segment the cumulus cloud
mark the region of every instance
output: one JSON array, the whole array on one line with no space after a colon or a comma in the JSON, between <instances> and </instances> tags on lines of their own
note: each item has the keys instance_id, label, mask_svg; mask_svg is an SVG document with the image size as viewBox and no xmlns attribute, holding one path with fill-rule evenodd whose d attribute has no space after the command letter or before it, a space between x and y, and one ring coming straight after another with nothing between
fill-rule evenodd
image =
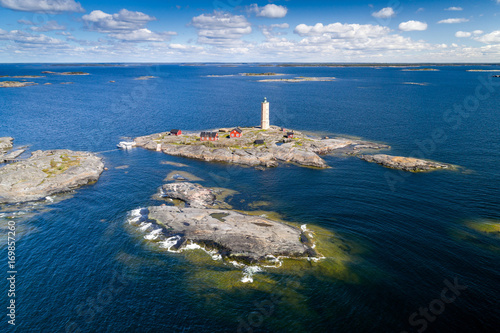
<instances>
[{"instance_id":1,"label":"cumulus cloud","mask_svg":"<svg viewBox=\"0 0 500 333\"><path fill-rule=\"evenodd\" d=\"M30 25L35 25L35 23L31 22L33 21L22 19L21 19L17 21L19 24Z\"/></svg>"},{"instance_id":2,"label":"cumulus cloud","mask_svg":"<svg viewBox=\"0 0 500 333\"><path fill-rule=\"evenodd\" d=\"M455 37L460 38L467 38L472 36L472 33L468 32L461 31L457 31L455 34Z\"/></svg>"},{"instance_id":3,"label":"cumulus cloud","mask_svg":"<svg viewBox=\"0 0 500 333\"><path fill-rule=\"evenodd\" d=\"M146 28L146 24L157 19L142 12L130 11L126 9L122 9L117 13L113 14L109 14L99 10L95 10L88 14L83 16L82 18L85 23L88 30L104 33L108 33L110 37L125 41L136 42L159 41L164 41L170 38L170 36L177 34L173 32L165 32L159 33L153 32Z\"/></svg>"},{"instance_id":4,"label":"cumulus cloud","mask_svg":"<svg viewBox=\"0 0 500 333\"><path fill-rule=\"evenodd\" d=\"M439 21L438 24L454 24L468 22L469 20L470 19L462 18L449 18L451 19L447 19Z\"/></svg>"},{"instance_id":5,"label":"cumulus cloud","mask_svg":"<svg viewBox=\"0 0 500 333\"><path fill-rule=\"evenodd\" d=\"M74 0L0 0L0 6L17 11L33 12L38 13L50 13L55 14L65 12L83 12L85 11L79 2L75 2Z\"/></svg>"},{"instance_id":6,"label":"cumulus cloud","mask_svg":"<svg viewBox=\"0 0 500 333\"><path fill-rule=\"evenodd\" d=\"M480 37L477 37L475 38L476 40L486 44L496 44L500 43L500 30L496 30L498 31L494 31L488 34L486 34Z\"/></svg>"},{"instance_id":7,"label":"cumulus cloud","mask_svg":"<svg viewBox=\"0 0 500 333\"><path fill-rule=\"evenodd\" d=\"M400 30L405 31L423 31L427 30L428 25L426 23L418 21L411 20L409 21L400 23L399 28Z\"/></svg>"},{"instance_id":8,"label":"cumulus cloud","mask_svg":"<svg viewBox=\"0 0 500 333\"><path fill-rule=\"evenodd\" d=\"M484 33L484 31L480 30L474 30L473 33L475 35L480 35Z\"/></svg>"},{"instance_id":9,"label":"cumulus cloud","mask_svg":"<svg viewBox=\"0 0 500 333\"><path fill-rule=\"evenodd\" d=\"M53 31L60 30L66 30L66 27L57 23L55 20L51 20L53 21L49 21L44 25L40 26L36 26L32 27L31 28L32 31L41 32Z\"/></svg>"},{"instance_id":10,"label":"cumulus cloud","mask_svg":"<svg viewBox=\"0 0 500 333\"><path fill-rule=\"evenodd\" d=\"M208 44L222 46L231 46L236 44L240 44L242 36L251 33L252 31L251 25L243 15L232 15L232 14L215 11L213 14L204 14L197 16L192 19L190 24L198 30L198 42L204 44Z\"/></svg>"},{"instance_id":11,"label":"cumulus cloud","mask_svg":"<svg viewBox=\"0 0 500 333\"><path fill-rule=\"evenodd\" d=\"M372 15L373 17L385 19L395 16L396 14L392 7L386 7L377 12L372 13Z\"/></svg>"},{"instance_id":12,"label":"cumulus cloud","mask_svg":"<svg viewBox=\"0 0 500 333\"><path fill-rule=\"evenodd\" d=\"M447 8L444 10L449 11L461 11L464 9L461 7L456 7L455 6Z\"/></svg>"},{"instance_id":13,"label":"cumulus cloud","mask_svg":"<svg viewBox=\"0 0 500 333\"><path fill-rule=\"evenodd\" d=\"M254 4L250 5L249 10L251 13L255 13L257 17L274 18L282 18L286 16L288 9L284 6L277 5L273 4L269 4L265 6L261 7L260 8L257 4Z\"/></svg>"}]
</instances>

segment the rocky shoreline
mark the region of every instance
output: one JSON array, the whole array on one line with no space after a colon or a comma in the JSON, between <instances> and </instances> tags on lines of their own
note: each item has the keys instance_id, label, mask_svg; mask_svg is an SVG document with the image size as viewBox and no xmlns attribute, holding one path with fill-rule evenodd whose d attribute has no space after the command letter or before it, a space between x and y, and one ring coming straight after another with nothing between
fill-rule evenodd
<instances>
[{"instance_id":1,"label":"rocky shoreline","mask_svg":"<svg viewBox=\"0 0 500 333\"><path fill-rule=\"evenodd\" d=\"M67 150L51 150L49 151L35 151L30 158L11 164L6 165L0 169L0 204L11 203L17 203L40 200L50 195L70 191L81 186L97 181L104 169L104 165L101 158L92 153Z\"/></svg>"},{"instance_id":2,"label":"rocky shoreline","mask_svg":"<svg viewBox=\"0 0 500 333\"><path fill-rule=\"evenodd\" d=\"M381 149L390 149L387 145L367 141L342 138L313 138L297 131L293 131L293 138L287 138L287 132L283 132L279 127L273 126L267 130L262 130L254 127L242 128L242 138L229 138L229 129L219 129L220 139L217 141L199 141L199 134L185 134L181 136L169 135L169 132L160 133L139 137L134 139L136 146L151 150L161 151L166 154L202 160L210 162L223 162L255 167L275 167L282 163L293 163L300 166L320 168L329 168L327 164L319 155L342 151L358 152L362 150Z\"/></svg>"}]
</instances>

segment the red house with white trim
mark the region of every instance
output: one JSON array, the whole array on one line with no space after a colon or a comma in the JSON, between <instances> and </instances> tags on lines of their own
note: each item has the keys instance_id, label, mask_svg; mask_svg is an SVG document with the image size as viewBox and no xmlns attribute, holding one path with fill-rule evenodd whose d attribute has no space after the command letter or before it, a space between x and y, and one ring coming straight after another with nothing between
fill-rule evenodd
<instances>
[{"instance_id":1,"label":"red house with white trim","mask_svg":"<svg viewBox=\"0 0 500 333\"><path fill-rule=\"evenodd\" d=\"M218 132L201 132L200 137L200 141L216 141L219 139Z\"/></svg>"},{"instance_id":2,"label":"red house with white trim","mask_svg":"<svg viewBox=\"0 0 500 333\"><path fill-rule=\"evenodd\" d=\"M238 127L236 128L234 128L230 133L230 137L233 138L240 138L242 135L242 130Z\"/></svg>"}]
</instances>

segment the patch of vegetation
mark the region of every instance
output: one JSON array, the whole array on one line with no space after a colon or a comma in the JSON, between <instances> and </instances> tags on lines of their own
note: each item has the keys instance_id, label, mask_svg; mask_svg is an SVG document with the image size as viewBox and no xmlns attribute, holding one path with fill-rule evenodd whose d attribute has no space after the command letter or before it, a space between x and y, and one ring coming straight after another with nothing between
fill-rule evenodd
<instances>
[{"instance_id":1,"label":"patch of vegetation","mask_svg":"<svg viewBox=\"0 0 500 333\"><path fill-rule=\"evenodd\" d=\"M55 176L63 173L71 167L75 166L79 166L81 163L80 158L75 156L70 156L63 154L65 155L60 155L60 161L55 161L57 160L53 159L50 161L50 167L48 168L43 169L42 171L48 175L48 177L53 177Z\"/></svg>"}]
</instances>

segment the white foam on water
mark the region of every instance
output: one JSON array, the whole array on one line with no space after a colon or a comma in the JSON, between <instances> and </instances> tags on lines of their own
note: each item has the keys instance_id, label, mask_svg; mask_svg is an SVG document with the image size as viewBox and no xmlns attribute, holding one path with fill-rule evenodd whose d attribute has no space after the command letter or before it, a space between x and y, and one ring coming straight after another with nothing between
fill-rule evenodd
<instances>
[{"instance_id":1,"label":"white foam on water","mask_svg":"<svg viewBox=\"0 0 500 333\"><path fill-rule=\"evenodd\" d=\"M160 228L156 229L155 229L148 234L143 237L147 240L157 240L158 238L162 236L162 229Z\"/></svg>"},{"instance_id":2,"label":"white foam on water","mask_svg":"<svg viewBox=\"0 0 500 333\"><path fill-rule=\"evenodd\" d=\"M246 266L244 270L243 271L243 277L241 280L241 282L246 283L252 283L253 281L253 275L256 273L261 272L263 271L261 267L257 266Z\"/></svg>"},{"instance_id":3,"label":"white foam on water","mask_svg":"<svg viewBox=\"0 0 500 333\"><path fill-rule=\"evenodd\" d=\"M171 250L172 247L177 244L177 243L181 238L180 236L176 235L174 236L166 239L166 240L159 243L161 248L167 249L167 251L172 252L178 253L180 251Z\"/></svg>"},{"instance_id":4,"label":"white foam on water","mask_svg":"<svg viewBox=\"0 0 500 333\"><path fill-rule=\"evenodd\" d=\"M146 223L144 222L139 225L139 230L145 232L146 232L150 231L153 225L152 223Z\"/></svg>"}]
</instances>

